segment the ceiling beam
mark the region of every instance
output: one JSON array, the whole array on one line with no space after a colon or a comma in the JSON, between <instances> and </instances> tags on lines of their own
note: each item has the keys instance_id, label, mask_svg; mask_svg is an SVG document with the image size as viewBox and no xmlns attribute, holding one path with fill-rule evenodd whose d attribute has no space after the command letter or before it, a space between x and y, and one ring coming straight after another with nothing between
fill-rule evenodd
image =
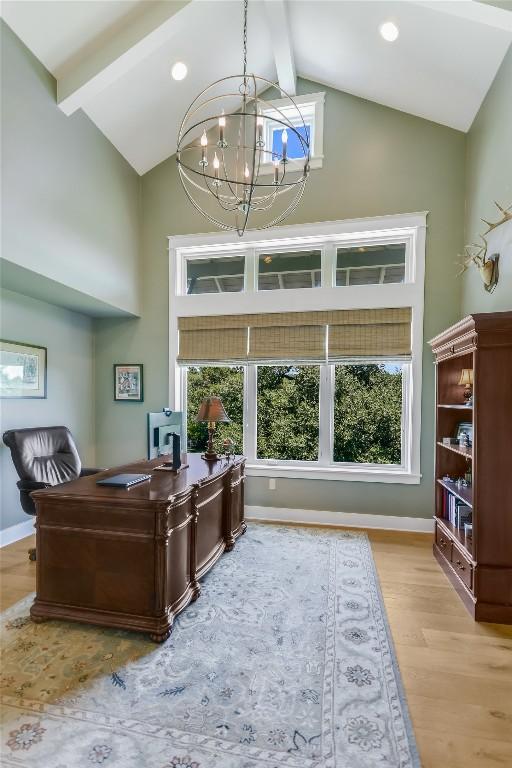
<instances>
[{"instance_id":1,"label":"ceiling beam","mask_svg":"<svg viewBox=\"0 0 512 768\"><path fill-rule=\"evenodd\" d=\"M502 7L498 7L489 2L480 2L476 0L415 0L416 4L429 8L433 10L506 31L512 32L512 2L509 11Z\"/></svg>"},{"instance_id":2,"label":"ceiling beam","mask_svg":"<svg viewBox=\"0 0 512 768\"><path fill-rule=\"evenodd\" d=\"M191 4L191 0L154 0L144 4L126 20L109 28L84 49L62 70L57 79L57 102L62 111L69 116L155 51L171 37L184 31L187 24Z\"/></svg>"},{"instance_id":3,"label":"ceiling beam","mask_svg":"<svg viewBox=\"0 0 512 768\"><path fill-rule=\"evenodd\" d=\"M265 0L265 5L269 29L274 55L279 85L286 93L292 96L296 95L296 72L287 8L286 0Z\"/></svg>"}]
</instances>

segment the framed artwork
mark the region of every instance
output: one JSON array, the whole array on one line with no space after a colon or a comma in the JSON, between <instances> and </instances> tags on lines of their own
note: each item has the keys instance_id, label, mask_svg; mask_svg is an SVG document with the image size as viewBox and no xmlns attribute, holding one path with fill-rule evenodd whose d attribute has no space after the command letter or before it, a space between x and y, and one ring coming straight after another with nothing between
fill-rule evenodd
<instances>
[{"instance_id":1,"label":"framed artwork","mask_svg":"<svg viewBox=\"0 0 512 768\"><path fill-rule=\"evenodd\" d=\"M43 399L47 397L47 348L29 344L4 340L0 340L0 398L24 398Z\"/></svg>"},{"instance_id":2,"label":"framed artwork","mask_svg":"<svg viewBox=\"0 0 512 768\"><path fill-rule=\"evenodd\" d=\"M473 426L472 422L460 422L457 426L456 437L457 441L459 439L462 433L467 432L471 446L473 442Z\"/></svg>"},{"instance_id":3,"label":"framed artwork","mask_svg":"<svg viewBox=\"0 0 512 768\"><path fill-rule=\"evenodd\" d=\"M143 364L114 364L114 400L126 402L143 402Z\"/></svg>"}]
</instances>

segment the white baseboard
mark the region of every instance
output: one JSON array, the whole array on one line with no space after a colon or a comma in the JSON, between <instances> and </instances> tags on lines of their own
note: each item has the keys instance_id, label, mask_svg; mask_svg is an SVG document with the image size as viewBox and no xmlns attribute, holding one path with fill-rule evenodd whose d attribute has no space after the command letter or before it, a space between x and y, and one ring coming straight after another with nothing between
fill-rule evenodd
<instances>
[{"instance_id":1,"label":"white baseboard","mask_svg":"<svg viewBox=\"0 0 512 768\"><path fill-rule=\"evenodd\" d=\"M9 527L0 531L0 548L20 540L34 534L34 523L33 519L28 519L28 520Z\"/></svg>"},{"instance_id":2,"label":"white baseboard","mask_svg":"<svg viewBox=\"0 0 512 768\"><path fill-rule=\"evenodd\" d=\"M303 523L344 527L350 527L432 533L434 529L433 519L381 515L340 512L254 506L245 506L245 516L247 520L256 520L274 522Z\"/></svg>"}]
</instances>

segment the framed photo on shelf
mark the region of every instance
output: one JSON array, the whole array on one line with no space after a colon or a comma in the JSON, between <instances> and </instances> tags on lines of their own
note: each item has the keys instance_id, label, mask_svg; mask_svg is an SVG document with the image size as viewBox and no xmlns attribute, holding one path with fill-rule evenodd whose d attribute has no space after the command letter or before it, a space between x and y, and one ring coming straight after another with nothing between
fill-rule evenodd
<instances>
[{"instance_id":1,"label":"framed photo on shelf","mask_svg":"<svg viewBox=\"0 0 512 768\"><path fill-rule=\"evenodd\" d=\"M122 402L143 402L143 364L114 364L114 400Z\"/></svg>"},{"instance_id":2,"label":"framed photo on shelf","mask_svg":"<svg viewBox=\"0 0 512 768\"><path fill-rule=\"evenodd\" d=\"M457 442L460 437L464 432L468 434L470 446L473 444L473 426L472 422L460 422L457 426L456 437Z\"/></svg>"},{"instance_id":3,"label":"framed photo on shelf","mask_svg":"<svg viewBox=\"0 0 512 768\"><path fill-rule=\"evenodd\" d=\"M4 340L0 340L0 398L45 399L47 395L47 348L36 345Z\"/></svg>"}]
</instances>

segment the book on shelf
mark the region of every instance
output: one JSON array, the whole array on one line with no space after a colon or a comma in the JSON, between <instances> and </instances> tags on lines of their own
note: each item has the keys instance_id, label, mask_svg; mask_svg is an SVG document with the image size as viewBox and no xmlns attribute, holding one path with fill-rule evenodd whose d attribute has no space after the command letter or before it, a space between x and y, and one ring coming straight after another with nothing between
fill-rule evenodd
<instances>
[{"instance_id":1,"label":"book on shelf","mask_svg":"<svg viewBox=\"0 0 512 768\"><path fill-rule=\"evenodd\" d=\"M450 522L451 525L460 530L464 530L464 524L472 522L472 508L466 504L451 493L451 492L445 488L443 498L443 517Z\"/></svg>"}]
</instances>

